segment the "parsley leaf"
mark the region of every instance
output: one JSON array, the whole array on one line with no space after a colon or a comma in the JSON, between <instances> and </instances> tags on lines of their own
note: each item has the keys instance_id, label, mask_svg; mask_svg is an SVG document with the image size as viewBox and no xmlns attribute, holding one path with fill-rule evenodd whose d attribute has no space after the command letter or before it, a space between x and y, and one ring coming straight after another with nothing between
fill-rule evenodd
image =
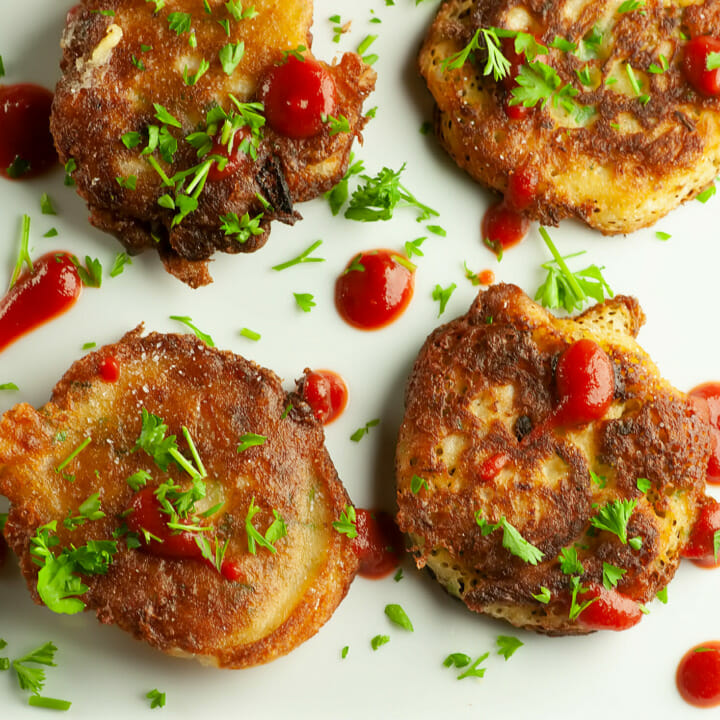
<instances>
[{"instance_id":1,"label":"parsley leaf","mask_svg":"<svg viewBox=\"0 0 720 720\"><path fill-rule=\"evenodd\" d=\"M159 707L164 707L166 703L166 693L161 692L157 689L153 689L146 694L146 698L147 698L151 701L150 704L151 709Z\"/></svg>"},{"instance_id":2,"label":"parsley leaf","mask_svg":"<svg viewBox=\"0 0 720 720\"><path fill-rule=\"evenodd\" d=\"M91 287L100 288L102 284L102 265L99 259L94 259L86 255L85 260L85 266L83 266L78 258L73 255L71 259L84 286Z\"/></svg>"},{"instance_id":3,"label":"parsley leaf","mask_svg":"<svg viewBox=\"0 0 720 720\"><path fill-rule=\"evenodd\" d=\"M374 652L380 647L385 644L386 644L390 641L390 637L387 635L375 635L371 640L371 646Z\"/></svg>"},{"instance_id":4,"label":"parsley leaf","mask_svg":"<svg viewBox=\"0 0 720 720\"><path fill-rule=\"evenodd\" d=\"M551 594L549 589L547 587L541 586L540 589L541 592L537 594L531 594L534 599L543 604L548 604L551 598Z\"/></svg>"},{"instance_id":5,"label":"parsley leaf","mask_svg":"<svg viewBox=\"0 0 720 720\"><path fill-rule=\"evenodd\" d=\"M512 554L529 563L535 565L544 558L544 553L525 539L515 527L508 522L504 516L494 525L487 522L482 516L480 511L476 511L475 516L476 522L480 528L483 536L487 535L496 530L502 528L503 530L502 546Z\"/></svg>"},{"instance_id":6,"label":"parsley leaf","mask_svg":"<svg viewBox=\"0 0 720 720\"><path fill-rule=\"evenodd\" d=\"M170 316L170 320L175 320L182 323L192 330L196 337L210 347L215 347L212 337L202 331L192 322L192 318L188 316Z\"/></svg>"},{"instance_id":7,"label":"parsley leaf","mask_svg":"<svg viewBox=\"0 0 720 720\"><path fill-rule=\"evenodd\" d=\"M348 168L340 182L323 195L328 201L333 215L337 215L349 197L349 178L355 175L361 174L364 170L364 164L361 159L354 163L354 154L350 154L350 164Z\"/></svg>"},{"instance_id":8,"label":"parsley leaf","mask_svg":"<svg viewBox=\"0 0 720 720\"><path fill-rule=\"evenodd\" d=\"M506 661L521 647L525 644L517 638L512 636L499 635L496 640L498 647L498 654L503 656Z\"/></svg>"},{"instance_id":9,"label":"parsley leaf","mask_svg":"<svg viewBox=\"0 0 720 720\"><path fill-rule=\"evenodd\" d=\"M233 73L243 58L245 51L245 46L243 41L236 43L227 43L219 52L219 58L224 71L229 77Z\"/></svg>"},{"instance_id":10,"label":"parsley leaf","mask_svg":"<svg viewBox=\"0 0 720 720\"><path fill-rule=\"evenodd\" d=\"M639 491L643 493L647 493L652 487L652 483L648 479L644 478L637 478L636 485Z\"/></svg>"},{"instance_id":11,"label":"parsley leaf","mask_svg":"<svg viewBox=\"0 0 720 720\"><path fill-rule=\"evenodd\" d=\"M577 574L582 575L585 571L583 566L578 557L576 548L572 547L566 547L561 550L559 557L561 570L564 574L571 575Z\"/></svg>"},{"instance_id":12,"label":"parsley leaf","mask_svg":"<svg viewBox=\"0 0 720 720\"><path fill-rule=\"evenodd\" d=\"M221 227L226 236L234 235L236 241L242 244L246 242L252 236L262 235L264 231L260 226L260 222L264 216L264 213L260 213L251 219L247 211L241 218L236 213L231 212L224 216L219 216L222 222Z\"/></svg>"},{"instance_id":13,"label":"parsley leaf","mask_svg":"<svg viewBox=\"0 0 720 720\"><path fill-rule=\"evenodd\" d=\"M452 667L461 668L465 667L471 663L471 657L463 653L456 652L458 653L452 653L445 658L443 662L443 667Z\"/></svg>"},{"instance_id":14,"label":"parsley leaf","mask_svg":"<svg viewBox=\"0 0 720 720\"><path fill-rule=\"evenodd\" d=\"M357 537L358 533L356 525L356 513L355 508L351 505L346 505L340 516L339 520L333 522L332 525L337 532L344 534L350 539Z\"/></svg>"},{"instance_id":15,"label":"parsley leaf","mask_svg":"<svg viewBox=\"0 0 720 720\"><path fill-rule=\"evenodd\" d=\"M486 670L485 668L479 668L480 663L484 662L489 656L489 652L486 653L477 658L469 667L469 668L459 675L457 677L458 680L470 677L483 677Z\"/></svg>"},{"instance_id":16,"label":"parsley leaf","mask_svg":"<svg viewBox=\"0 0 720 720\"><path fill-rule=\"evenodd\" d=\"M111 278L114 278L121 274L124 270L125 265L131 265L132 261L129 255L125 252L119 252L116 256L109 274Z\"/></svg>"},{"instance_id":17,"label":"parsley leaf","mask_svg":"<svg viewBox=\"0 0 720 720\"><path fill-rule=\"evenodd\" d=\"M186 32L190 32L192 21L192 16L188 13L178 12L174 12L169 14L167 19L171 31L176 32L178 36Z\"/></svg>"},{"instance_id":18,"label":"parsley leaf","mask_svg":"<svg viewBox=\"0 0 720 720\"><path fill-rule=\"evenodd\" d=\"M274 509L273 512L275 519L266 532L264 537L252 524L253 517L261 510L255 503L253 495L245 520L245 527L247 535L248 547L249 552L254 555L256 554L256 544L264 547L274 554L278 551L272 544L282 537L286 536L287 532L284 520Z\"/></svg>"},{"instance_id":19,"label":"parsley leaf","mask_svg":"<svg viewBox=\"0 0 720 720\"><path fill-rule=\"evenodd\" d=\"M22 690L28 690L37 695L43 688L45 680L45 672L42 668L28 667L27 663L31 663L48 666L57 666L53 661L57 648L52 642L48 642L20 658L13 660L12 666L17 675L19 685Z\"/></svg>"},{"instance_id":20,"label":"parsley leaf","mask_svg":"<svg viewBox=\"0 0 720 720\"><path fill-rule=\"evenodd\" d=\"M413 632L414 630L412 623L403 608L398 604L388 604L385 608L385 613L390 620L390 621L406 630Z\"/></svg>"},{"instance_id":21,"label":"parsley leaf","mask_svg":"<svg viewBox=\"0 0 720 720\"><path fill-rule=\"evenodd\" d=\"M595 527L601 530L605 530L618 536L623 544L627 544L627 525L634 509L637 503L636 499L618 499L608 503L602 507L596 516L591 519L591 524Z\"/></svg>"},{"instance_id":22,"label":"parsley leaf","mask_svg":"<svg viewBox=\"0 0 720 720\"><path fill-rule=\"evenodd\" d=\"M240 437L240 443L237 447L237 451L238 453L246 451L247 449L251 447L264 445L267 440L266 436L253 433L248 433Z\"/></svg>"},{"instance_id":23,"label":"parsley leaf","mask_svg":"<svg viewBox=\"0 0 720 720\"><path fill-rule=\"evenodd\" d=\"M619 581L620 581L627 571L626 570L603 561L603 584L606 589L610 590L616 587Z\"/></svg>"},{"instance_id":24,"label":"parsley leaf","mask_svg":"<svg viewBox=\"0 0 720 720\"><path fill-rule=\"evenodd\" d=\"M439 305L438 318L444 313L447 304L451 296L457 287L457 286L454 282L446 288L442 288L438 283L434 288L432 294L432 299L439 302Z\"/></svg>"},{"instance_id":25,"label":"parsley leaf","mask_svg":"<svg viewBox=\"0 0 720 720\"><path fill-rule=\"evenodd\" d=\"M366 435L368 435L371 428L376 426L380 424L380 419L378 418L367 422L364 427L362 427L355 431L349 438L354 442L358 442Z\"/></svg>"},{"instance_id":26,"label":"parsley leaf","mask_svg":"<svg viewBox=\"0 0 720 720\"><path fill-rule=\"evenodd\" d=\"M313 295L309 293L293 293L297 305L303 312L307 313L311 312L311 309L316 306Z\"/></svg>"},{"instance_id":27,"label":"parsley leaf","mask_svg":"<svg viewBox=\"0 0 720 720\"><path fill-rule=\"evenodd\" d=\"M428 489L427 481L423 478L417 475L413 475L411 479L411 493L415 494L419 493L422 488Z\"/></svg>"}]
</instances>

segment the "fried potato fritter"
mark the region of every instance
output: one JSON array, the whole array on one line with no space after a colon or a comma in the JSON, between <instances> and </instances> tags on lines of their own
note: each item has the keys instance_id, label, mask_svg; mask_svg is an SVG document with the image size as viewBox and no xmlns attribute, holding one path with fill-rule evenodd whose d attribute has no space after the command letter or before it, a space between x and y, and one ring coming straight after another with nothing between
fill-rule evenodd
<instances>
[{"instance_id":1,"label":"fried potato fritter","mask_svg":"<svg viewBox=\"0 0 720 720\"><path fill-rule=\"evenodd\" d=\"M703 494L710 443L706 418L699 417L686 397L661 378L655 365L634 339L645 318L636 300L621 295L569 319L556 319L513 285L499 285L479 294L469 313L432 332L422 349L410 378L396 456L398 521L419 567L427 566L450 593L460 598L471 610L506 619L512 624L550 634L581 634L589 631L581 613L570 619L573 574L583 586L607 587L607 564L621 576L613 591L640 604L649 601L671 580L698 513ZM595 341L610 358L615 375L613 399L601 419L566 427L547 424L556 406L555 367L564 350L583 337ZM535 565L506 549L504 532L483 533L481 519L492 525L504 519L543 554ZM594 527L592 522L606 506L621 503L630 508L625 543L618 534ZM562 567L561 554L564 548L575 549L583 572ZM487 472L488 463L501 454L507 461L497 472Z\"/></svg>"},{"instance_id":2,"label":"fried potato fritter","mask_svg":"<svg viewBox=\"0 0 720 720\"><path fill-rule=\"evenodd\" d=\"M359 565L349 540L331 527L349 501L325 448L323 429L299 394L286 394L275 374L231 353L210 348L192 336L151 334L144 336L136 329L116 344L105 347L77 361L54 388L51 401L39 410L20 403L0 419L0 492L11 500L5 536L17 556L34 600L39 603L37 557L30 554L40 528L55 521L58 549L83 546L91 540L117 541L117 550L106 574L79 574L88 589L79 597L102 623L113 623L164 652L224 667L238 668L268 662L309 638L327 621L347 591ZM127 513L142 490L132 488L127 479L140 471L148 471L147 487L155 491L171 480L185 491L192 487L189 475L172 462L165 473L149 454L136 448L143 424L142 409L163 419L185 458L193 458L182 429L186 427L206 472L204 497L198 500L194 516L213 548L227 544L221 574L201 557L162 558L141 535L126 532L133 521ZM279 515L287 533L276 532L272 550L258 542L251 551L249 523L262 537ZM80 506L96 492L104 516L77 524ZM120 368L119 380L110 383L101 378L103 363L114 357ZM232 563L233 579L225 579L225 561ZM71 454L89 438L90 442L75 457ZM243 448L247 436L255 439Z\"/></svg>"},{"instance_id":3,"label":"fried potato fritter","mask_svg":"<svg viewBox=\"0 0 720 720\"><path fill-rule=\"evenodd\" d=\"M227 113L239 111L231 96L241 103L257 102L266 74L292 51L311 61L312 2L297 0L255 0L237 21L222 0L208 0L209 14L202 0L174 0L157 9L145 0L85 0L70 14L63 38L62 77L56 89L51 125L61 163L75 162L77 169L72 173L79 193L88 204L91 224L116 236L132 255L153 247L159 251L167 270L195 288L211 282L206 262L215 251L234 253L255 251L265 243L272 219L291 224L300 217L293 204L313 198L335 186L346 171L352 142L364 128L363 100L374 87L375 73L356 54L348 53L336 65L319 64L335 86L337 117L347 119L347 131L335 132L327 121L316 136L296 140L278 134L265 124L254 160L248 152L237 170L222 178L195 172L183 180L177 174L199 166L218 152L217 140L223 143L223 121L208 122L208 114L216 105ZM229 232L225 220L231 213L240 218L248 214L242 235ZM208 132L216 146L203 145L197 132ZM198 207L181 217L194 201L177 199L182 196L194 198ZM177 122L177 126L157 109L162 106ZM233 142L240 144L248 123Z\"/></svg>"},{"instance_id":4,"label":"fried potato fritter","mask_svg":"<svg viewBox=\"0 0 720 720\"><path fill-rule=\"evenodd\" d=\"M567 0L531 0L522 4L511 0L445 0L429 30L419 57L419 68L436 102L436 135L456 163L480 183L506 194L513 173L523 172L538 180L534 195L524 212L546 225L555 225L565 217L576 217L607 234L627 233L651 224L707 187L720 172L720 97L703 97L691 87L681 68L688 38L719 32L720 0L693 3L654 0L633 4L615 0L571 2ZM443 64L470 43L476 30L494 28L523 32L527 41L536 38L547 50L547 55L520 55L538 102L524 117L510 119L507 106L518 83L484 74L488 54L480 37L480 49L458 68L443 69ZM539 61L553 69L545 80L531 71L531 62ZM507 54L509 39L499 46Z\"/></svg>"}]
</instances>

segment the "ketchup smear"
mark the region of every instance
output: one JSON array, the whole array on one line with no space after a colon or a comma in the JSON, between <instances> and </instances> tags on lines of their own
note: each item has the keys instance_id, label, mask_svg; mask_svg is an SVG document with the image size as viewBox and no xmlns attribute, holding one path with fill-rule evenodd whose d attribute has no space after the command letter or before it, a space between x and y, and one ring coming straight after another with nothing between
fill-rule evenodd
<instances>
[{"instance_id":1,"label":"ketchup smear","mask_svg":"<svg viewBox=\"0 0 720 720\"><path fill-rule=\"evenodd\" d=\"M0 175L13 179L34 177L48 170L58 163L58 159L50 131L50 116L53 94L45 88L31 84L0 86L0 138Z\"/></svg>"},{"instance_id":2,"label":"ketchup smear","mask_svg":"<svg viewBox=\"0 0 720 720\"><path fill-rule=\"evenodd\" d=\"M217 155L228 159L222 170L219 168L217 163L213 163L208 173L208 180L215 182L228 178L237 173L241 166L252 161L251 157L241 149L243 141L250 138L250 134L247 128L240 128L233 139L233 144L232 151L228 154L228 146L221 143L219 137L216 137L210 152L211 155Z\"/></svg>"},{"instance_id":3,"label":"ketchup smear","mask_svg":"<svg viewBox=\"0 0 720 720\"><path fill-rule=\"evenodd\" d=\"M679 663L676 674L676 684L679 691L684 700L697 707L714 707L720 705L720 642L710 641L694 647L685 654Z\"/></svg>"},{"instance_id":4,"label":"ketchup smear","mask_svg":"<svg viewBox=\"0 0 720 720\"><path fill-rule=\"evenodd\" d=\"M204 558L195 540L196 534L191 532L178 532L169 528L167 524L169 517L163 510L152 488L145 488L134 495L130 508L132 512L127 516L126 522L130 531L137 533L143 540L145 549L152 554L161 557L173 559L196 559L209 566L211 564ZM225 579L233 581L241 579L242 572L238 564L230 560L222 560L221 573ZM151 538L149 542L145 543L143 530L158 538L160 542ZM179 524L184 524L183 518L178 520Z\"/></svg>"},{"instance_id":5,"label":"ketchup smear","mask_svg":"<svg viewBox=\"0 0 720 720\"><path fill-rule=\"evenodd\" d=\"M642 617L642 612L635 601L623 595L616 590L608 590L599 585L591 584L585 592L578 594L578 602L583 603L594 597L594 601L579 614L578 621L590 629L620 631L625 630L639 623Z\"/></svg>"},{"instance_id":6,"label":"ketchup smear","mask_svg":"<svg viewBox=\"0 0 720 720\"><path fill-rule=\"evenodd\" d=\"M82 282L69 255L65 253L56 252L47 254L33 262L33 272L24 272L19 278L16 283L0 301L0 351L20 337L66 311L75 303L81 292Z\"/></svg>"},{"instance_id":7,"label":"ketchup smear","mask_svg":"<svg viewBox=\"0 0 720 720\"><path fill-rule=\"evenodd\" d=\"M114 356L107 356L100 362L99 369L99 373L101 377L105 382L110 383L116 382L120 376L120 366L117 360Z\"/></svg>"},{"instance_id":8,"label":"ketchup smear","mask_svg":"<svg viewBox=\"0 0 720 720\"><path fill-rule=\"evenodd\" d=\"M707 482L713 484L720 484L720 382L709 382L700 385L689 391L688 395L697 405L702 414L708 416L711 438L711 452L707 469Z\"/></svg>"},{"instance_id":9,"label":"ketchup smear","mask_svg":"<svg viewBox=\"0 0 720 720\"><path fill-rule=\"evenodd\" d=\"M366 330L375 330L386 326L398 318L407 307L412 297L414 288L414 272L402 263L409 262L405 256L382 249L357 254L336 281L335 294L336 307L342 318L352 326Z\"/></svg>"},{"instance_id":10,"label":"ketchup smear","mask_svg":"<svg viewBox=\"0 0 720 720\"><path fill-rule=\"evenodd\" d=\"M348 391L346 383L341 376L330 370L307 371L302 382L302 395L311 407L314 415L323 425L329 424L342 414L347 404L348 398Z\"/></svg>"},{"instance_id":11,"label":"ketchup smear","mask_svg":"<svg viewBox=\"0 0 720 720\"><path fill-rule=\"evenodd\" d=\"M481 229L484 243L499 256L504 250L517 244L526 236L529 226L529 219L521 213L531 205L537 191L538 179L537 173L526 167L521 167L509 176L507 189L503 200L489 207L483 218Z\"/></svg>"},{"instance_id":12,"label":"ketchup smear","mask_svg":"<svg viewBox=\"0 0 720 720\"><path fill-rule=\"evenodd\" d=\"M720 95L720 68L706 69L710 54L720 52L720 38L709 36L699 36L691 39L686 45L683 61L683 68L686 78L696 91L707 96L715 96Z\"/></svg>"},{"instance_id":13,"label":"ketchup smear","mask_svg":"<svg viewBox=\"0 0 720 720\"><path fill-rule=\"evenodd\" d=\"M720 503L710 497L706 497L703 504L688 541L682 551L682 556L690 559L698 566L708 568L720 567L720 551L716 556L714 539L715 533L720 532Z\"/></svg>"},{"instance_id":14,"label":"ketchup smear","mask_svg":"<svg viewBox=\"0 0 720 720\"><path fill-rule=\"evenodd\" d=\"M403 538L392 517L389 513L382 511L373 511L362 509L356 509L356 527L358 534L352 541L352 547L360 561L359 575L372 579L379 579L388 575L399 565L402 556Z\"/></svg>"},{"instance_id":15,"label":"ketchup smear","mask_svg":"<svg viewBox=\"0 0 720 720\"><path fill-rule=\"evenodd\" d=\"M308 56L300 59L294 55L289 55L286 63L271 68L261 86L260 99L264 104L265 116L270 127L280 134L292 138L308 138L319 134L324 124L323 118L336 115L337 103L337 95L334 81L322 65Z\"/></svg>"}]
</instances>

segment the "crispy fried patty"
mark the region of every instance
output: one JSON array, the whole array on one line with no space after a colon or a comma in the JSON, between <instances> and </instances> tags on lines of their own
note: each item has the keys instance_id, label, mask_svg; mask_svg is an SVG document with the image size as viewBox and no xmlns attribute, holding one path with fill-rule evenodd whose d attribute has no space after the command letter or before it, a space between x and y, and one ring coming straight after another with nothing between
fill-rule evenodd
<instances>
[{"instance_id":1,"label":"crispy fried patty","mask_svg":"<svg viewBox=\"0 0 720 720\"><path fill-rule=\"evenodd\" d=\"M265 243L272 219L292 224L299 216L293 204L315 197L338 182L346 170L351 146L365 124L361 103L374 86L375 73L355 54L346 54L337 65L322 65L334 82L337 95L337 117L347 117L349 131L332 134L328 123L316 137L290 140L265 125L256 161L247 160L231 177L207 182L198 199L198 207L177 224L178 210L160 197L168 195L175 201L180 184L170 188L150 162L156 161L167 178L200 163L196 149L185 139L195 131L206 129L207 112L216 104L227 112L234 109L230 93L240 102L257 101L259 86L269 68L283 61L283 52L311 46L312 2L260 0L251 3L257 15L235 21L221 0L209 0L209 15L202 0L175 0L156 11L154 3L143 0L82 0L78 10L71 12L63 37L62 78L57 86L51 125L61 162L76 162L73 178L90 211L90 222L117 237L133 255L149 248L157 248L168 271L194 287L211 282L206 260L216 251L232 253L255 251ZM250 219L262 214L257 233L242 241L224 232L221 217L230 213ZM244 42L242 59L229 77L223 69L219 55L230 43L236 48ZM158 148L147 155L149 126L161 129ZM159 119L154 104L162 106L181 123L181 129ZM140 133L141 144L128 148L121 138L129 133ZM178 143L171 163L161 152ZM178 20L180 12L191 16L189 29ZM192 83L204 60L208 70ZM135 176L135 189L126 185ZM183 185L190 188L192 176Z\"/></svg>"},{"instance_id":2,"label":"crispy fried patty","mask_svg":"<svg viewBox=\"0 0 720 720\"><path fill-rule=\"evenodd\" d=\"M624 570L616 591L640 603L650 601L672 578L695 519L703 492L709 445L707 426L684 396L659 376L656 366L633 339L645 318L635 299L619 296L572 319L555 319L513 285L498 285L479 295L467 315L435 330L422 347L407 388L405 417L401 427L396 457L398 520L420 567L427 565L450 593L460 598L472 610L507 619L512 624L552 634L578 634L588 631L581 621L569 619L571 576L562 571L558 557L563 548L575 547L583 567L582 585L603 585L603 562ZM580 337L594 339L610 357L615 373L614 400L602 419L572 428L542 428L557 404L553 370L561 353ZM591 527L591 519L607 504L620 500L637 501L627 527L627 538L640 537L640 549L624 544L618 535ZM477 513L490 524L503 517L545 556L534 566L504 548L502 531L484 535L475 518ZM483 475L484 462L502 452L509 461L493 479ZM548 605L534 598L544 586L551 593ZM651 483L646 493L637 487L639 477Z\"/></svg>"},{"instance_id":3,"label":"crispy fried patty","mask_svg":"<svg viewBox=\"0 0 720 720\"><path fill-rule=\"evenodd\" d=\"M510 176L521 169L538 177L538 188L526 212L546 225L575 216L605 233L625 233L652 224L683 201L693 198L714 179L720 169L720 98L701 97L692 89L681 70L686 39L717 32L720 15L720 0L693 3L647 0L628 12L620 0L572 2L565 0L445 0L428 34L419 56L419 67L437 104L435 133L457 164L478 181L503 193L507 191ZM555 71L557 90L569 84L571 89L546 97L522 119L509 119L506 107L513 89L483 73L487 57L484 44L461 68L442 70L442 62L465 47L479 28L499 28L533 34L548 50L546 61Z\"/></svg>"},{"instance_id":4,"label":"crispy fried patty","mask_svg":"<svg viewBox=\"0 0 720 720\"><path fill-rule=\"evenodd\" d=\"M237 668L271 661L312 636L330 617L356 573L357 560L346 537L331 527L349 501L324 446L324 431L300 396L286 394L275 374L235 355L210 348L191 336L151 334L144 337L136 329L114 345L107 346L77 361L55 387L50 403L37 410L23 403L6 412L0 421L0 492L11 500L5 537L17 556L35 602L41 602L37 590L38 568L29 552L38 528L56 520L59 548L84 545L89 540L112 540L128 519L124 514L137 496L126 479L141 470L150 472L147 487L155 489L170 478L187 490L190 477L174 464L164 473L144 451L133 451L141 430L143 408L163 419L185 457L191 457L181 429L187 427L206 471L206 497L198 501L197 512L222 504L201 521L222 544L228 542L225 558L235 564L235 579L229 580L199 559L164 559L149 551L140 537L140 547L128 548L127 535L120 535L117 552L107 574L82 577L89 589L81 597L102 623L114 623L167 653L193 657L205 663ZM274 510L284 519L288 534L275 542L276 553L258 544L253 555L248 546L247 518L262 536L274 520ZM96 492L105 516L69 531L62 522ZM112 356L120 365L120 379L109 383L100 378L102 364ZM238 451L242 436L261 435L267 440ZM88 437L91 441L65 468L60 464ZM251 504L260 510L249 515Z\"/></svg>"}]
</instances>

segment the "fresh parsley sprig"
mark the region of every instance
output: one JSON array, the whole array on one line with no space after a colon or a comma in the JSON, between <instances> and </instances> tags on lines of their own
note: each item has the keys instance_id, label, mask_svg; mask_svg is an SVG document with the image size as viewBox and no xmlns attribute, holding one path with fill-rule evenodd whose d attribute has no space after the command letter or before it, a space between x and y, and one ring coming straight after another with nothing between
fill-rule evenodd
<instances>
[{"instance_id":1,"label":"fresh parsley sprig","mask_svg":"<svg viewBox=\"0 0 720 720\"><path fill-rule=\"evenodd\" d=\"M531 565L535 565L543 559L544 553L524 538L518 530L503 517L495 524L488 523L482 516L481 511L476 511L475 516L476 523L480 527L482 535L485 536L498 529L502 528L503 532L502 546L512 554L518 557Z\"/></svg>"}]
</instances>

